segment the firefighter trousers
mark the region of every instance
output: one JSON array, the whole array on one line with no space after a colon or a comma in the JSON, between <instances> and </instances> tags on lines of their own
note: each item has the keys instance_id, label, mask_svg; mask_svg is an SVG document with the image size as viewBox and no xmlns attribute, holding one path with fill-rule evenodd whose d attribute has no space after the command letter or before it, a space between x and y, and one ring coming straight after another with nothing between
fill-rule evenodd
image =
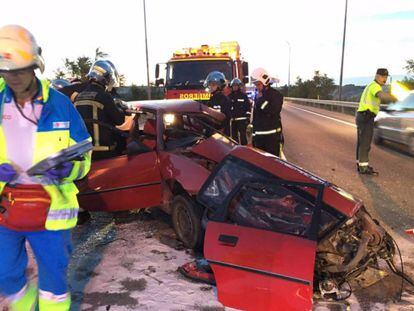
<instances>
[{"instance_id":1,"label":"firefighter trousers","mask_svg":"<svg viewBox=\"0 0 414 311\"><path fill-rule=\"evenodd\" d=\"M259 135L257 134L253 136L253 147L257 148L277 156L280 157L283 141L283 136L282 132L279 132L271 134Z\"/></svg>"},{"instance_id":2,"label":"firefighter trousers","mask_svg":"<svg viewBox=\"0 0 414 311\"><path fill-rule=\"evenodd\" d=\"M358 165L363 166L368 166L369 160L369 154L371 146L373 135L375 114L368 110L361 112L357 112L356 118L357 132L356 158Z\"/></svg>"},{"instance_id":3,"label":"firefighter trousers","mask_svg":"<svg viewBox=\"0 0 414 311\"><path fill-rule=\"evenodd\" d=\"M246 131L248 123L248 121L246 120L232 120L231 125L231 134L233 139L237 141L242 145L247 145L247 138Z\"/></svg>"},{"instance_id":4,"label":"firefighter trousers","mask_svg":"<svg viewBox=\"0 0 414 311\"><path fill-rule=\"evenodd\" d=\"M12 230L0 225L0 248L2 251L0 258L0 294L6 296L10 302L11 311L21 311L30 310L34 306L39 299L39 311L65 311L70 309L70 296L67 281L67 269L72 249L70 230L50 231L46 230L29 232ZM38 267L39 290L34 286L30 285L25 273L28 263L28 258L26 246L27 241L33 251Z\"/></svg>"}]
</instances>

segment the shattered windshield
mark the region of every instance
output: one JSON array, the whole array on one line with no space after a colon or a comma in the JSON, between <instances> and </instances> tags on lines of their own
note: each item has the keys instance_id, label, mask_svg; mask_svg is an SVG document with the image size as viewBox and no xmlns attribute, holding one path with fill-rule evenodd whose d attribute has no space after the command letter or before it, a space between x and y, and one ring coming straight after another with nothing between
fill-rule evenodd
<instances>
[{"instance_id":1,"label":"shattered windshield","mask_svg":"<svg viewBox=\"0 0 414 311\"><path fill-rule=\"evenodd\" d=\"M185 88L191 86L198 86L202 88L205 79L209 73L215 70L222 72L225 76L227 80L233 79L233 63L230 61L222 60L216 61L218 60L204 61L186 61L174 62L168 63L167 70L167 77L166 86L172 86L180 88Z\"/></svg>"}]
</instances>

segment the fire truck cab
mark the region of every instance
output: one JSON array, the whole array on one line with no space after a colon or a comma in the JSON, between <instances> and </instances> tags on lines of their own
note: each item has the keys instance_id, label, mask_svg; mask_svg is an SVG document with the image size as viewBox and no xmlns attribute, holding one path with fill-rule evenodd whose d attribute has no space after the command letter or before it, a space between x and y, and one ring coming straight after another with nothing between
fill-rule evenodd
<instances>
[{"instance_id":1,"label":"fire truck cab","mask_svg":"<svg viewBox=\"0 0 414 311\"><path fill-rule=\"evenodd\" d=\"M203 84L206 77L210 72L215 70L220 71L224 74L228 82L237 77L245 83L248 83L248 63L241 58L239 43L234 42L221 42L219 46L202 45L198 47L185 48L173 53L173 57L165 64L157 64L155 72L157 86L163 85L165 89L165 99L190 99L200 101L204 101L208 100L210 95L204 90ZM165 73L165 77L160 77L160 65L164 65Z\"/></svg>"}]
</instances>

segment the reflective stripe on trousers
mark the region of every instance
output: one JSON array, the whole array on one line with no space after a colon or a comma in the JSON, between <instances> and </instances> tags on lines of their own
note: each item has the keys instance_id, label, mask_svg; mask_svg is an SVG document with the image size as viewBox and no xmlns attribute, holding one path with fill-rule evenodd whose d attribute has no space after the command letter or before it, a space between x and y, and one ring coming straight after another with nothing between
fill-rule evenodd
<instances>
[{"instance_id":1,"label":"reflective stripe on trousers","mask_svg":"<svg viewBox=\"0 0 414 311\"><path fill-rule=\"evenodd\" d=\"M253 136L260 135L267 135L274 134L280 132L281 132L282 129L280 128L276 128L278 129L275 129L267 131L255 131L253 134Z\"/></svg>"}]
</instances>

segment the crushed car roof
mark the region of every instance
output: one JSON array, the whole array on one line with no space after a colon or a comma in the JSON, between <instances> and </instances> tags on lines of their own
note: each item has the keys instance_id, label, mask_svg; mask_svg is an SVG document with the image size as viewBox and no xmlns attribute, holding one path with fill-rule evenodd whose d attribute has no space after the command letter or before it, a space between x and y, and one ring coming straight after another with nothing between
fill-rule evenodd
<instances>
[{"instance_id":1,"label":"crushed car roof","mask_svg":"<svg viewBox=\"0 0 414 311\"><path fill-rule=\"evenodd\" d=\"M176 100L152 100L136 101L132 101L128 102L128 103L132 109L137 109L142 108L146 109L159 110L163 111L165 113L199 113L208 115L215 119L220 121L224 121L225 115L218 111L214 109L210 108L205 104L200 103L192 100Z\"/></svg>"}]
</instances>

